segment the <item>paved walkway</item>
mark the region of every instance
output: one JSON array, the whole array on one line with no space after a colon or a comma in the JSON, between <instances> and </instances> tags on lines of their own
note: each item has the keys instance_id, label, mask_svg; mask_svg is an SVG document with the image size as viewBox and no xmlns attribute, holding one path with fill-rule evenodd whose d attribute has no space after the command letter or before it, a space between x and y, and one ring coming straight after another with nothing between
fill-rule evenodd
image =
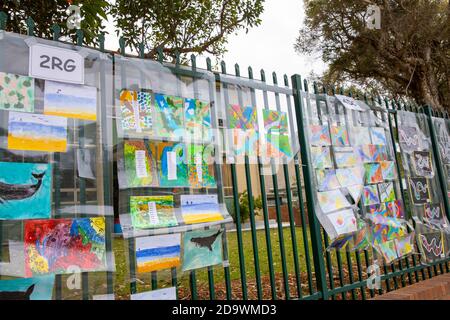
<instances>
[{"instance_id":1,"label":"paved walkway","mask_svg":"<svg viewBox=\"0 0 450 320\"><path fill-rule=\"evenodd\" d=\"M450 300L450 273L446 274L440 275L424 281L419 282L401 289L395 290L374 298L371 300Z\"/></svg>"}]
</instances>

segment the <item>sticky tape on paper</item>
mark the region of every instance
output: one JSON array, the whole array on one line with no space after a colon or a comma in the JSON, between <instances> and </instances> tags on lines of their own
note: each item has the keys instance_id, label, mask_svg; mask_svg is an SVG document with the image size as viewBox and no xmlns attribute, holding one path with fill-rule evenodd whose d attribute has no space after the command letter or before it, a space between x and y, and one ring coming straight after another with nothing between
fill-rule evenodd
<instances>
[{"instance_id":1,"label":"sticky tape on paper","mask_svg":"<svg viewBox=\"0 0 450 320\"><path fill-rule=\"evenodd\" d=\"M230 265L230 264L229 260L224 260L222 264L223 267L229 267Z\"/></svg>"},{"instance_id":2,"label":"sticky tape on paper","mask_svg":"<svg viewBox=\"0 0 450 320\"><path fill-rule=\"evenodd\" d=\"M37 43L38 43L37 39L33 37L28 37L30 38L26 38L24 41L29 47Z\"/></svg>"}]
</instances>

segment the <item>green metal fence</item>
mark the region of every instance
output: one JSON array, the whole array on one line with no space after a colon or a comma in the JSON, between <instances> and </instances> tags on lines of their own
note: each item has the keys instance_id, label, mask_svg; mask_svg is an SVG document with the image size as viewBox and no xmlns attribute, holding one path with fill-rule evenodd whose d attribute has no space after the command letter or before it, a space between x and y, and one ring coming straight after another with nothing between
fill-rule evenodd
<instances>
[{"instance_id":1,"label":"green metal fence","mask_svg":"<svg viewBox=\"0 0 450 320\"><path fill-rule=\"evenodd\" d=\"M281 86L275 72L269 84L263 69L257 78L250 66L245 76L241 74L240 66L236 64L232 73L222 61L219 70L214 70L211 60L207 58L206 69L216 74L215 83L210 84L211 96L216 89L223 93L223 104L235 103L244 104L244 97L254 105L258 104L257 97L262 97L263 108L268 109L270 105L278 110L284 107L291 121L291 128L297 127L296 139L300 149L290 164L281 164L281 171L277 171L275 162L269 165L272 175L252 174L252 170L261 173L264 166L259 158L257 164L251 163L246 155L244 165L232 164L216 165L216 170L229 178L232 187L230 197L236 220L236 232L227 233L228 243L235 243L236 252L226 248L229 264L220 269L212 268L202 271L192 271L186 276L177 275L176 269L171 270L170 285L178 285L178 298L183 299L298 299L302 300L325 299L367 299L432 277L449 271L449 258L429 265L421 265L416 255L407 257L391 265L382 267L382 288L373 291L367 288L367 268L371 265L376 252L369 250L352 252L342 251L327 252L330 241L315 215L312 180L313 176L312 166L308 162L306 130L303 118L304 103L314 105L324 104L329 108L325 94L335 95L335 88L319 88L294 74L290 79L284 74ZM388 111L385 120L389 125L393 146L397 141L397 110L404 110L424 114L428 117L434 153L438 162L438 173L444 195L447 195L447 184L443 165L439 160L433 116L448 119L448 115L434 111L430 106L420 107L407 105L394 101L382 100L378 97L358 97L371 105L383 106ZM127 294L137 292L136 268L132 251L134 247L133 238L118 245L119 239L111 239L107 241L108 250L115 251L121 248L125 251L124 257L116 255L116 265L129 254L128 274L131 280L127 288L120 287L121 279L113 272L106 272L107 293L116 293L121 290ZM105 205L112 205L116 186L112 184L114 174L110 152L106 148L103 152L104 200ZM179 57L174 65L165 64L161 50L159 50L159 62L168 66L177 77L197 78L199 69L194 55L190 60L190 69L180 66ZM246 187L250 214L249 231L243 231L239 199L239 184L243 180ZM257 230L256 212L254 198L255 185L260 191L262 204L262 229ZM84 272L82 279L82 299L90 299L90 276ZM269 193L273 194L276 228L270 228ZM86 182L79 178L80 205L86 201ZM160 285L156 271L148 279L140 280L150 282L153 290ZM56 299L64 299L61 286L61 276L57 276L56 289ZM57 212L61 191L57 181L54 193L54 204ZM0 30L7 30L7 15L0 12ZM107 217L106 234L113 234L113 217ZM117 55L104 49L104 35L100 35L98 51ZM58 41L61 29L56 25L52 29L54 33L53 41ZM33 36L34 24L30 18L27 22L29 36ZM83 33L78 30L76 44L83 45ZM120 54L125 56L126 43L120 39ZM84 130L79 130L78 139L80 146L84 143ZM245 84L238 85L225 76L231 75ZM401 173L401 157L397 150L397 170ZM448 198L444 197L446 215L450 217ZM219 183L218 190L221 202L226 197ZM106 124L109 120L103 111L101 122ZM286 204L281 203L281 191L286 195ZM238 166L243 166L244 175L238 175ZM112 134L105 125L103 135ZM283 207L288 218L283 224ZM139 58L145 59L142 45ZM60 161L57 154L54 161Z\"/></svg>"}]
</instances>

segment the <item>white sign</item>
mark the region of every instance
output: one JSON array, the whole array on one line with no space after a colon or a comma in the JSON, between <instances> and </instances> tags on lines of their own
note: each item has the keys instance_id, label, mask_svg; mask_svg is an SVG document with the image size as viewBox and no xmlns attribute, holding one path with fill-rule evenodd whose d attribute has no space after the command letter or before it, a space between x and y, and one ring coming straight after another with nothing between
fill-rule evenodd
<instances>
[{"instance_id":1,"label":"white sign","mask_svg":"<svg viewBox=\"0 0 450 320\"><path fill-rule=\"evenodd\" d=\"M135 153L135 162L136 176L139 178L144 178L148 177L148 175L146 163L146 151L144 150L136 150Z\"/></svg>"},{"instance_id":2,"label":"white sign","mask_svg":"<svg viewBox=\"0 0 450 320\"><path fill-rule=\"evenodd\" d=\"M33 44L30 46L29 61L29 76L44 79L79 84L84 84L84 58L77 52L69 49L65 49L41 44Z\"/></svg>"}]
</instances>

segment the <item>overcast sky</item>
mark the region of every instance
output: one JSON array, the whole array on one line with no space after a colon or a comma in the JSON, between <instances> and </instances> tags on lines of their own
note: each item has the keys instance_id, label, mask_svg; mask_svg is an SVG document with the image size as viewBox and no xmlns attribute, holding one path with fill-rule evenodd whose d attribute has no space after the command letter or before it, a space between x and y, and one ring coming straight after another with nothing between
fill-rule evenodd
<instances>
[{"instance_id":1,"label":"overcast sky","mask_svg":"<svg viewBox=\"0 0 450 320\"><path fill-rule=\"evenodd\" d=\"M239 63L241 70L243 76L247 76L246 71L248 66L252 66L255 77L259 77L259 69L264 68L267 76L276 70L279 80L284 73L290 76L295 73L299 73L306 78L313 69L316 74L320 74L325 70L326 66L322 61L320 56L315 57L301 56L294 51L294 44L304 20L303 0L266 0L264 12L261 17L262 21L261 26L251 29L246 35L245 31L240 32L236 35L229 35L228 50L223 59L228 65L228 72L232 71L235 63ZM105 46L109 49L117 50L118 46L118 41L115 36L113 24L110 22L107 29L110 33L107 37ZM199 67L205 66L205 62L200 60Z\"/></svg>"}]
</instances>

